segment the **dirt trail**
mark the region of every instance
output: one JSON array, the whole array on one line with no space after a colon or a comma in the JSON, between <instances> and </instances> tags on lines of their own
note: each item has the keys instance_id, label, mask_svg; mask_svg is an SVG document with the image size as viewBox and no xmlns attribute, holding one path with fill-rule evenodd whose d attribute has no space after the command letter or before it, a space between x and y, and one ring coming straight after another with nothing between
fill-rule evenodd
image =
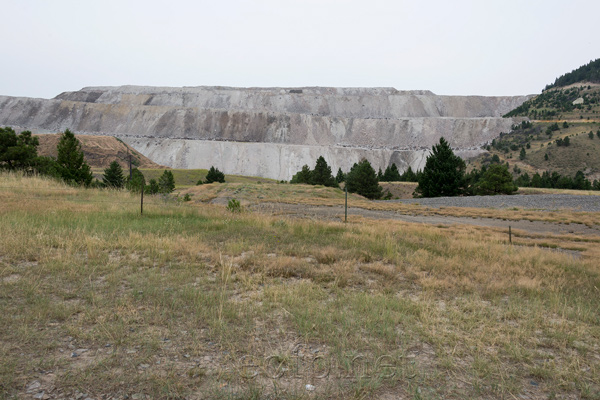
<instances>
[{"instance_id":1,"label":"dirt trail","mask_svg":"<svg viewBox=\"0 0 600 400\"><path fill-rule=\"evenodd\" d=\"M414 215L404 214L394 211L384 211L368 210L360 208L348 208L348 215L376 219L390 219L408 222L435 225L471 225L507 229L510 225L512 230L519 230L531 233L542 234L571 234L600 236L600 226L596 225L591 227L581 224L564 224L548 222L523 220L517 221L508 221L490 218L470 218L466 217ZM254 210L293 217L336 220L344 220L344 208L340 206L319 206L276 203L262 203L249 207Z\"/></svg>"}]
</instances>

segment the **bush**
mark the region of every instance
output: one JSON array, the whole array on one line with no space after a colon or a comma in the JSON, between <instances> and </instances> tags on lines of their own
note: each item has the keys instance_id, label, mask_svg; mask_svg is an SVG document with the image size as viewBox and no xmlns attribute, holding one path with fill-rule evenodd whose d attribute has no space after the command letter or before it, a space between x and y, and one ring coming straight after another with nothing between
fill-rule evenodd
<instances>
[{"instance_id":1,"label":"bush","mask_svg":"<svg viewBox=\"0 0 600 400\"><path fill-rule=\"evenodd\" d=\"M228 201L227 210L233 213L239 213L243 210L239 201L235 199L231 199Z\"/></svg>"}]
</instances>

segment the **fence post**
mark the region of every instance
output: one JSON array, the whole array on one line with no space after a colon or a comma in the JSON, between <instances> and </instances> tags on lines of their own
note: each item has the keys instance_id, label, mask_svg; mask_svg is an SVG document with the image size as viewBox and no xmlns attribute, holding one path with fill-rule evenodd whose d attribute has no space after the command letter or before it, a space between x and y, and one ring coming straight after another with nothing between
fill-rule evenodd
<instances>
[{"instance_id":1,"label":"fence post","mask_svg":"<svg viewBox=\"0 0 600 400\"><path fill-rule=\"evenodd\" d=\"M140 215L143 215L143 206L144 190L144 186L142 183L141 190L141 201L140 205L141 207L140 211Z\"/></svg>"},{"instance_id":2,"label":"fence post","mask_svg":"<svg viewBox=\"0 0 600 400\"><path fill-rule=\"evenodd\" d=\"M347 200L348 194L347 190L347 186L345 183L344 187L345 185L345 218L344 222L347 223Z\"/></svg>"},{"instance_id":3,"label":"fence post","mask_svg":"<svg viewBox=\"0 0 600 400\"><path fill-rule=\"evenodd\" d=\"M509 224L509 243L512 244L512 234L511 227Z\"/></svg>"}]
</instances>

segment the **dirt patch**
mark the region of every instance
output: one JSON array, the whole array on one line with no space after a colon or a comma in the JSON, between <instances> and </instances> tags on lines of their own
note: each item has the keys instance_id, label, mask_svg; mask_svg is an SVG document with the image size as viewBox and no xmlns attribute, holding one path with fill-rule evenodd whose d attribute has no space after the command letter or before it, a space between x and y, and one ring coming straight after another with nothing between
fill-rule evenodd
<instances>
[{"instance_id":1,"label":"dirt patch","mask_svg":"<svg viewBox=\"0 0 600 400\"><path fill-rule=\"evenodd\" d=\"M84 153L85 159L92 168L107 168L112 161L117 161L124 168L128 168L128 150L132 155L135 161L137 159L137 168L160 168L164 169L165 167L155 163L143 155L116 138L111 136L81 135L76 135L77 139L81 142L81 148ZM61 134L39 134L33 135L39 139L38 155L42 156L57 156L57 147Z\"/></svg>"}]
</instances>

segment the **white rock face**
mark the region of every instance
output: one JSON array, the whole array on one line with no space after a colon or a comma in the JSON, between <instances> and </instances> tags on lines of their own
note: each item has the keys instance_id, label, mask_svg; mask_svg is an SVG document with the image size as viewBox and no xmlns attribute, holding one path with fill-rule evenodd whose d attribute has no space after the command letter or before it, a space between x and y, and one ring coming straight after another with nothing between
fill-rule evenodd
<instances>
[{"instance_id":1,"label":"white rock face","mask_svg":"<svg viewBox=\"0 0 600 400\"><path fill-rule=\"evenodd\" d=\"M0 124L31 130L38 133L63 131L68 128L77 133L112 135L119 137L156 162L176 168L207 168L213 165L226 173L252 175L287 180L305 164L312 167L319 156L323 155L335 172L339 168L346 171L356 162L365 157L377 168L384 169L394 161L401 171L407 168L420 169L429 150L443 135L459 155L466 157L480 153L480 148L503 132L509 131L514 120L500 117L524 102L528 97L437 96L427 91L401 91L391 88L232 88L214 87L172 88L124 86L120 87L92 87L62 94L51 100L8 97L0 96Z\"/></svg>"}]
</instances>

